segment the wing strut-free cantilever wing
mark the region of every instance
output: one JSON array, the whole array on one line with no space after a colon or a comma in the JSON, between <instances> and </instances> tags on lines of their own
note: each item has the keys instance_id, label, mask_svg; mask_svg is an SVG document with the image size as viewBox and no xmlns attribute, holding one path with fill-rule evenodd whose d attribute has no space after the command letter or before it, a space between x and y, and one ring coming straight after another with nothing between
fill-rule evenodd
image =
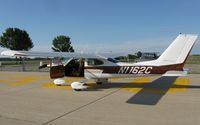
<instances>
[{"instance_id":1,"label":"wing strut-free cantilever wing","mask_svg":"<svg viewBox=\"0 0 200 125\"><path fill-rule=\"evenodd\" d=\"M14 57L12 56L27 57L41 57L46 58L61 57L74 58L72 57L77 58L93 58L97 57L96 55L92 54L75 53L67 52L40 52L24 51L18 51L9 50L1 52L1 55L8 56L10 56Z\"/></svg>"}]
</instances>

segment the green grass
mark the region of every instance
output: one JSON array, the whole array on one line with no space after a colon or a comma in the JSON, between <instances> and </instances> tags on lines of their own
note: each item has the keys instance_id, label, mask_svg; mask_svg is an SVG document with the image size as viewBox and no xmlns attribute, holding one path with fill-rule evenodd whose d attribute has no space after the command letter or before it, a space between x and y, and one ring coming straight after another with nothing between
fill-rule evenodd
<instances>
[{"instance_id":1,"label":"green grass","mask_svg":"<svg viewBox=\"0 0 200 125\"><path fill-rule=\"evenodd\" d=\"M189 56L186 62L186 64L200 64L200 55L193 55Z\"/></svg>"}]
</instances>

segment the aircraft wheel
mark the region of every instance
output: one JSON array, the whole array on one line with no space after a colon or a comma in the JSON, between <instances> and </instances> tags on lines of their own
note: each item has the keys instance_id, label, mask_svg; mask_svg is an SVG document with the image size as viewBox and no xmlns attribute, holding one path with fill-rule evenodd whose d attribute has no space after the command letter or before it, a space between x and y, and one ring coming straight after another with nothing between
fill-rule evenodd
<instances>
[{"instance_id":1,"label":"aircraft wheel","mask_svg":"<svg viewBox=\"0 0 200 125\"><path fill-rule=\"evenodd\" d=\"M59 86L66 85L65 80L64 78L58 78L53 81L56 86Z\"/></svg>"},{"instance_id":2,"label":"aircraft wheel","mask_svg":"<svg viewBox=\"0 0 200 125\"><path fill-rule=\"evenodd\" d=\"M73 89L76 91L81 91L81 89Z\"/></svg>"},{"instance_id":3,"label":"aircraft wheel","mask_svg":"<svg viewBox=\"0 0 200 125\"><path fill-rule=\"evenodd\" d=\"M102 78L104 79L97 79L96 82L97 85L101 85L101 84L109 82L108 81L108 79L104 78L106 79Z\"/></svg>"},{"instance_id":4,"label":"aircraft wheel","mask_svg":"<svg viewBox=\"0 0 200 125\"><path fill-rule=\"evenodd\" d=\"M72 90L73 89L76 91L80 91L88 88L89 87L84 84L86 83L78 82L75 82L71 83Z\"/></svg>"}]
</instances>

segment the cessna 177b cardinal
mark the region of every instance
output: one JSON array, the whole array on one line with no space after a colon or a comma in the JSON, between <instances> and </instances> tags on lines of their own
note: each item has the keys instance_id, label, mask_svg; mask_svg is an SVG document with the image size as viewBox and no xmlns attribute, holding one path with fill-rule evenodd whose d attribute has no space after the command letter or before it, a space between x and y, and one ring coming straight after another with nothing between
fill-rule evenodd
<instances>
[{"instance_id":1,"label":"cessna 177b cardinal","mask_svg":"<svg viewBox=\"0 0 200 125\"><path fill-rule=\"evenodd\" d=\"M182 76L187 74L183 68L187 58L198 36L191 34L180 34L162 54L158 59L150 61L139 62L135 63L130 63L120 62L115 60L111 58L105 58L101 56L92 54L70 53L66 52L58 53L59 52L47 53L34 52L20 51L2 51L1 55L9 56L26 57L42 57L49 58L56 57L69 58L65 63L55 65L51 65L53 63L50 63L50 77L53 79L55 84L65 84L63 77L68 76L81 77L85 77L85 79L94 79L98 85L102 83L102 82L106 82L109 78L118 77L129 77L142 76L140 75L147 76L156 74L160 74L166 76ZM88 88L83 81L76 81L71 83L71 87L76 90L80 90Z\"/></svg>"}]
</instances>

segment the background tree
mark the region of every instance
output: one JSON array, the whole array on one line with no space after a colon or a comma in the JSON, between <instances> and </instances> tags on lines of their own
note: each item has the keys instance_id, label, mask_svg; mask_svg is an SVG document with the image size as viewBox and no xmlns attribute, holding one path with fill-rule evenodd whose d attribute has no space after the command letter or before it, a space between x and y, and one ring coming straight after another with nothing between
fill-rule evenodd
<instances>
[{"instance_id":1,"label":"background tree","mask_svg":"<svg viewBox=\"0 0 200 125\"><path fill-rule=\"evenodd\" d=\"M0 46L6 48L13 50L23 50L27 51L31 49L34 46L31 39L30 38L28 34L25 30L22 30L18 28L7 28L3 34L0 38Z\"/></svg>"},{"instance_id":2,"label":"background tree","mask_svg":"<svg viewBox=\"0 0 200 125\"><path fill-rule=\"evenodd\" d=\"M139 59L142 55L142 52L140 51L137 52L137 56Z\"/></svg>"},{"instance_id":3,"label":"background tree","mask_svg":"<svg viewBox=\"0 0 200 125\"><path fill-rule=\"evenodd\" d=\"M58 36L53 39L52 48L55 52L74 52L74 50L71 44L70 37L62 35Z\"/></svg>"},{"instance_id":4,"label":"background tree","mask_svg":"<svg viewBox=\"0 0 200 125\"><path fill-rule=\"evenodd\" d=\"M137 56L132 54L128 54L127 58L128 56L128 59L134 60L138 57Z\"/></svg>"}]
</instances>

